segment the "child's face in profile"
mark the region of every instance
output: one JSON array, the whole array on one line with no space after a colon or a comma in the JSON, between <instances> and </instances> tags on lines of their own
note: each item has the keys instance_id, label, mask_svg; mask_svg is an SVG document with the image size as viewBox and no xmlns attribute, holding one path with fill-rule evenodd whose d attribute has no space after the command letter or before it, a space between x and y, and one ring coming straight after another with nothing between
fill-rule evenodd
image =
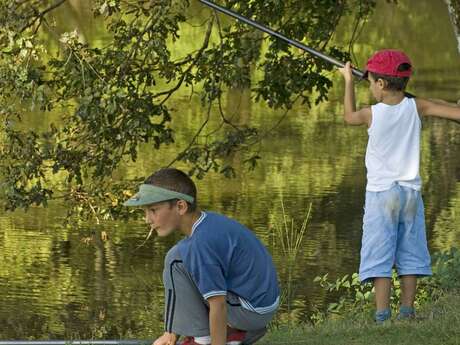
<instances>
[{"instance_id":1,"label":"child's face in profile","mask_svg":"<svg viewBox=\"0 0 460 345\"><path fill-rule=\"evenodd\" d=\"M180 215L176 206L177 205L172 205L168 202L161 202L149 205L144 208L145 214L145 219L146 223L150 225L151 229L153 229L157 232L158 236L163 237L167 236L179 227L180 221Z\"/></svg>"}]
</instances>

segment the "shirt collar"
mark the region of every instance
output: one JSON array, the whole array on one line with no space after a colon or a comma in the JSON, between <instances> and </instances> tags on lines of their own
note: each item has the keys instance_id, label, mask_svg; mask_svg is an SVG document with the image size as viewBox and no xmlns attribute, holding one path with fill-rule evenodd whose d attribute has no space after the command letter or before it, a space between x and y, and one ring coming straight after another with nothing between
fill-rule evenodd
<instances>
[{"instance_id":1,"label":"shirt collar","mask_svg":"<svg viewBox=\"0 0 460 345\"><path fill-rule=\"evenodd\" d=\"M201 211L201 215L200 216L195 222L192 226L192 230L190 236L191 237L196 229L206 217L208 215L203 211Z\"/></svg>"}]
</instances>

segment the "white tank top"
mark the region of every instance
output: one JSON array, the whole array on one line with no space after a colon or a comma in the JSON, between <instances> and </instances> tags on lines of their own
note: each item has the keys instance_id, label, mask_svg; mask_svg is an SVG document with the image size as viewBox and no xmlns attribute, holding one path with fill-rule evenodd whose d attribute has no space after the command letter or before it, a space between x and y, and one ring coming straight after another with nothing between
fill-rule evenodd
<instances>
[{"instance_id":1,"label":"white tank top","mask_svg":"<svg viewBox=\"0 0 460 345\"><path fill-rule=\"evenodd\" d=\"M415 99L406 97L398 105L388 105L383 103L379 103L371 107L372 117L371 125L368 131L369 138L367 148L365 161L367 170L367 190L376 192L390 189L395 183L412 188L416 190L421 190L421 179L419 174L420 152L420 141L421 123L417 109Z\"/></svg>"}]
</instances>

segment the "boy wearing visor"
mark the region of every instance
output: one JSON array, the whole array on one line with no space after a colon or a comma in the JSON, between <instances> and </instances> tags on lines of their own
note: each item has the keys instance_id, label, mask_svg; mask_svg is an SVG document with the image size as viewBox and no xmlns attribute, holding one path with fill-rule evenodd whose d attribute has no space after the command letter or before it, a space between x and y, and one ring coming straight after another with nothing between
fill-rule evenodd
<instances>
[{"instance_id":1,"label":"boy wearing visor","mask_svg":"<svg viewBox=\"0 0 460 345\"><path fill-rule=\"evenodd\" d=\"M165 260L163 278L165 290L165 333L155 341L153 345L175 345L180 334L185 337L180 344L185 345L205 344L222 345L252 344L265 334L268 322L272 319L279 304L279 292L276 272L270 255L267 250L251 231L236 221L219 214L199 209L197 203L197 191L194 183L185 173L176 169L161 169L153 174L141 185L138 193L125 202L125 206L144 207L146 222L161 236L166 236L177 230L186 236L168 251Z\"/></svg>"},{"instance_id":2,"label":"boy wearing visor","mask_svg":"<svg viewBox=\"0 0 460 345\"><path fill-rule=\"evenodd\" d=\"M440 101L431 101L419 98L408 97L404 91L412 72L412 65L408 57L402 51L386 49L376 52L367 62L365 75L369 80L371 93L378 103L372 106L357 110L355 104L353 78L349 61L340 71L345 78L344 118L346 123L353 125L366 125L369 136L365 160L367 171L367 181L360 268L359 273L361 282L373 281L375 287L376 309L375 319L379 324L391 318L390 299L392 268L396 267L401 283L400 309L398 319L414 318L414 302L416 291L417 277L431 275L431 264L425 231L424 208L421 193L422 184L419 172L421 124L421 116L433 116L460 121L460 108L455 105Z\"/></svg>"}]
</instances>

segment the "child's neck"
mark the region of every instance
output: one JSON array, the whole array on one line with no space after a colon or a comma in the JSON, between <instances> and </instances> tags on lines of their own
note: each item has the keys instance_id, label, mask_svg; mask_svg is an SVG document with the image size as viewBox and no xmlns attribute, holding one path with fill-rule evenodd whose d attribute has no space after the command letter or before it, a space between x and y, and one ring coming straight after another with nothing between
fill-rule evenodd
<instances>
[{"instance_id":1,"label":"child's neck","mask_svg":"<svg viewBox=\"0 0 460 345\"><path fill-rule=\"evenodd\" d=\"M192 232L192 228L195 222L199 219L201 215L201 209L197 209L193 212L185 215L182 220L179 231L187 236L191 236Z\"/></svg>"},{"instance_id":2,"label":"child's neck","mask_svg":"<svg viewBox=\"0 0 460 345\"><path fill-rule=\"evenodd\" d=\"M405 97L405 95L403 91L383 91L381 95L381 100L380 98L379 102L389 105L395 105L400 103Z\"/></svg>"}]
</instances>

